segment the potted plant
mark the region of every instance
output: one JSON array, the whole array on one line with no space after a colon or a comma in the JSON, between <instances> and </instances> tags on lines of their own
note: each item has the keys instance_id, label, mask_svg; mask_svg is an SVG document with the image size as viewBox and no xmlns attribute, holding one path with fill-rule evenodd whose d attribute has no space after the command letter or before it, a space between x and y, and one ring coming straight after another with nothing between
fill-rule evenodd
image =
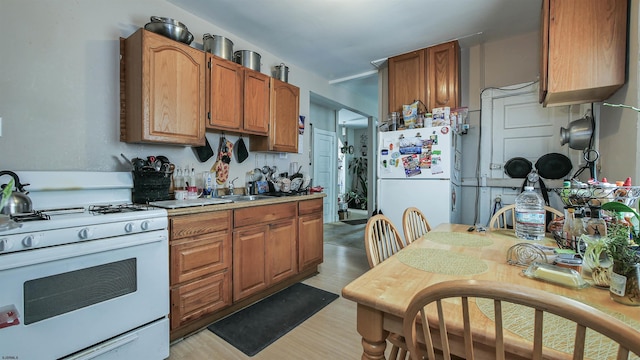
<instances>
[{"instance_id":1,"label":"potted plant","mask_svg":"<svg viewBox=\"0 0 640 360\"><path fill-rule=\"evenodd\" d=\"M609 239L608 237L597 237L586 235L581 235L580 239L586 246L584 253L582 254L585 267L590 267L592 278L596 286L605 287L609 287L610 283L610 271L612 264L611 260L608 255L607 250Z\"/></svg>"},{"instance_id":2,"label":"potted plant","mask_svg":"<svg viewBox=\"0 0 640 360\"><path fill-rule=\"evenodd\" d=\"M640 255L636 249L630 245L638 243L637 235L634 231L630 231L628 225L617 222L618 223L611 223L608 227L608 232L607 253L613 262L612 271L610 275L610 295L613 300L627 305L640 306Z\"/></svg>"},{"instance_id":3,"label":"potted plant","mask_svg":"<svg viewBox=\"0 0 640 360\"><path fill-rule=\"evenodd\" d=\"M349 161L348 169L354 176L352 189L347 192L347 202L351 208L367 209L367 190L368 186L367 181L367 161L366 157L355 157Z\"/></svg>"}]
</instances>

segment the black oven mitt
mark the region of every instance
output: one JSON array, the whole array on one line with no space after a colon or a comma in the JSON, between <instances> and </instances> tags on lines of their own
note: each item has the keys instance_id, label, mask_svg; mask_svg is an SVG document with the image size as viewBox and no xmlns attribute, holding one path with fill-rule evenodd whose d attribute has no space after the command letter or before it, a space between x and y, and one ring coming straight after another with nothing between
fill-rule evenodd
<instances>
[{"instance_id":1,"label":"black oven mitt","mask_svg":"<svg viewBox=\"0 0 640 360\"><path fill-rule=\"evenodd\" d=\"M241 136L235 145L236 149L236 156L238 163L242 163L244 161L248 158L248 151L244 142L242 136Z\"/></svg>"}]
</instances>

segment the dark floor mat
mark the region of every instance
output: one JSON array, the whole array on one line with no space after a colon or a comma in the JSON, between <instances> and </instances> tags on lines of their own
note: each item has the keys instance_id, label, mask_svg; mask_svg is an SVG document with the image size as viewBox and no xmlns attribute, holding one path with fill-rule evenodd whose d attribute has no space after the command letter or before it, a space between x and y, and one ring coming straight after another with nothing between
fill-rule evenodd
<instances>
[{"instance_id":1,"label":"dark floor mat","mask_svg":"<svg viewBox=\"0 0 640 360\"><path fill-rule=\"evenodd\" d=\"M300 324L337 298L338 295L300 283L291 286L223 319L211 324L208 329L247 355L253 356Z\"/></svg>"},{"instance_id":2,"label":"dark floor mat","mask_svg":"<svg viewBox=\"0 0 640 360\"><path fill-rule=\"evenodd\" d=\"M365 219L346 220L341 220L341 222L351 225L355 225L366 224L368 220L369 219L363 218Z\"/></svg>"}]
</instances>

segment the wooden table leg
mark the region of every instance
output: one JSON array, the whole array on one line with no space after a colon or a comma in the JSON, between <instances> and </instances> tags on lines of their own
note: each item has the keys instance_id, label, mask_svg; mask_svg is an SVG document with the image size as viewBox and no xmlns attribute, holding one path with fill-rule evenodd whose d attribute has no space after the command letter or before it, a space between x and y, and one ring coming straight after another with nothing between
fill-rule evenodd
<instances>
[{"instance_id":1,"label":"wooden table leg","mask_svg":"<svg viewBox=\"0 0 640 360\"><path fill-rule=\"evenodd\" d=\"M383 313L372 308L359 304L357 306L357 330L360 335L362 335L362 341L363 351L362 360L385 360L386 339L389 333L383 329Z\"/></svg>"}]
</instances>

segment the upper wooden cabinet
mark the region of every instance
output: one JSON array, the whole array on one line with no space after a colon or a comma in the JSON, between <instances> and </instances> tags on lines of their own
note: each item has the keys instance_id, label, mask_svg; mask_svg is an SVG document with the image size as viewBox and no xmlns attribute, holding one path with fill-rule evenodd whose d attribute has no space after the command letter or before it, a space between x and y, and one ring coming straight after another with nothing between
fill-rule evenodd
<instances>
[{"instance_id":1,"label":"upper wooden cabinet","mask_svg":"<svg viewBox=\"0 0 640 360\"><path fill-rule=\"evenodd\" d=\"M267 137L252 137L250 144L250 151L270 151L298 153L298 127L299 105L299 88L295 86L271 77L270 90L270 114L269 131Z\"/></svg>"},{"instance_id":2,"label":"upper wooden cabinet","mask_svg":"<svg viewBox=\"0 0 640 360\"><path fill-rule=\"evenodd\" d=\"M544 0L542 5L541 32L541 45L540 102L544 105L567 105L602 101L609 97L625 83L627 24L627 0Z\"/></svg>"},{"instance_id":3,"label":"upper wooden cabinet","mask_svg":"<svg viewBox=\"0 0 640 360\"><path fill-rule=\"evenodd\" d=\"M206 53L208 71L206 88L207 92L207 128L219 130L226 130L259 135L267 135L269 120L269 76L242 66L238 64Z\"/></svg>"},{"instance_id":4,"label":"upper wooden cabinet","mask_svg":"<svg viewBox=\"0 0 640 360\"><path fill-rule=\"evenodd\" d=\"M427 88L428 100L425 105L430 109L441 107L445 107L456 108L460 106L460 96L459 92L460 86L460 64L460 54L459 45L457 41L450 42L430 47L426 49L427 65Z\"/></svg>"},{"instance_id":5,"label":"upper wooden cabinet","mask_svg":"<svg viewBox=\"0 0 640 360\"><path fill-rule=\"evenodd\" d=\"M419 99L430 110L436 107L447 107L455 108L460 106L459 80L460 58L459 44L456 40L431 47L396 56L389 59L389 112L402 112L402 105L408 105Z\"/></svg>"},{"instance_id":6,"label":"upper wooden cabinet","mask_svg":"<svg viewBox=\"0 0 640 360\"><path fill-rule=\"evenodd\" d=\"M426 52L424 49L393 57L388 60L389 112L402 112L402 106L405 104L410 104L419 99L426 104L427 100L426 78Z\"/></svg>"},{"instance_id":7,"label":"upper wooden cabinet","mask_svg":"<svg viewBox=\"0 0 640 360\"><path fill-rule=\"evenodd\" d=\"M205 145L205 82L206 66L203 52L187 45L140 28L127 39L121 39L121 93L121 107L121 141L137 143L157 143L187 145Z\"/></svg>"}]
</instances>

